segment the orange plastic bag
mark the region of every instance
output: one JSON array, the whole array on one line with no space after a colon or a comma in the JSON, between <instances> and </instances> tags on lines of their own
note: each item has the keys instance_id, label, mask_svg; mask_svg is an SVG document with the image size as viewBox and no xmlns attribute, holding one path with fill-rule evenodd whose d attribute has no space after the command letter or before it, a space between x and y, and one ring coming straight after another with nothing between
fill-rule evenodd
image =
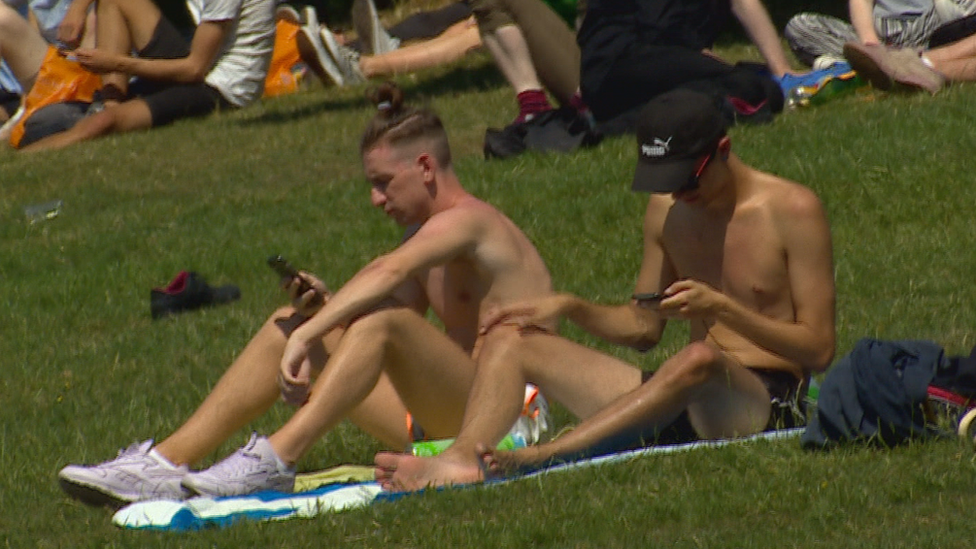
<instances>
[{"instance_id":1,"label":"orange plastic bag","mask_svg":"<svg viewBox=\"0 0 976 549\"><path fill-rule=\"evenodd\" d=\"M43 107L55 103L70 101L92 101L93 93L101 87L101 80L99 76L84 69L77 62L71 61L62 56L54 46L49 46L35 82L24 101L25 114L13 129L10 138L10 144L17 148L23 136L25 123L34 112Z\"/></svg>"},{"instance_id":2,"label":"orange plastic bag","mask_svg":"<svg viewBox=\"0 0 976 549\"><path fill-rule=\"evenodd\" d=\"M275 42L271 61L265 83L264 97L272 97L297 92L302 74L296 74L294 68L301 60L297 46L296 38L301 26L287 20L279 19L276 24Z\"/></svg>"}]
</instances>

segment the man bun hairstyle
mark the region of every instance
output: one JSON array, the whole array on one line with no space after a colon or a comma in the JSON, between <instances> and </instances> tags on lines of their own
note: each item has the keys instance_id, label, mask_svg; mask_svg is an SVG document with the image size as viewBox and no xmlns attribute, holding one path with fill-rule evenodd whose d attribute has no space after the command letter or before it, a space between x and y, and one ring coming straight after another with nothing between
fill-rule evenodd
<instances>
[{"instance_id":1,"label":"man bun hairstyle","mask_svg":"<svg viewBox=\"0 0 976 549\"><path fill-rule=\"evenodd\" d=\"M400 147L424 144L440 165L445 167L451 165L451 155L446 132L440 118L430 109L405 106L403 92L391 81L367 90L366 97L376 107L377 112L367 126L361 140L360 153L363 154L381 144Z\"/></svg>"}]
</instances>

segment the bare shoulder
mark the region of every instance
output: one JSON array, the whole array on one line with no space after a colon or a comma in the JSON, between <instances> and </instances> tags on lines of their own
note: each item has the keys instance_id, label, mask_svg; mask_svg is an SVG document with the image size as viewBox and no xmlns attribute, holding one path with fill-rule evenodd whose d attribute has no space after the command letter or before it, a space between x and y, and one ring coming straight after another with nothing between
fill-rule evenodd
<instances>
[{"instance_id":1,"label":"bare shoulder","mask_svg":"<svg viewBox=\"0 0 976 549\"><path fill-rule=\"evenodd\" d=\"M649 198L644 218L644 231L645 235L658 235L663 233L664 227L675 203L671 195L663 194L651 194Z\"/></svg>"},{"instance_id":2,"label":"bare shoulder","mask_svg":"<svg viewBox=\"0 0 976 549\"><path fill-rule=\"evenodd\" d=\"M762 173L762 177L767 194L767 203L776 216L788 220L819 218L824 218L824 209L821 201L813 190L801 184L772 174Z\"/></svg>"}]
</instances>

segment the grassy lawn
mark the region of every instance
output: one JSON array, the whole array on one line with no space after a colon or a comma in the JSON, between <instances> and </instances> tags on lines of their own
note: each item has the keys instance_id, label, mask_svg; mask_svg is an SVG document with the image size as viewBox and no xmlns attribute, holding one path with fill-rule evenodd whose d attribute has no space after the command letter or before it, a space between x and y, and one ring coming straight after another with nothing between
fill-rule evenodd
<instances>
[{"instance_id":1,"label":"grassy lawn","mask_svg":"<svg viewBox=\"0 0 976 549\"><path fill-rule=\"evenodd\" d=\"M337 287L370 258L397 245L400 231L370 205L357 154L360 131L370 116L360 89L319 89L147 133L108 138L55 153L28 156L0 150L0 349L4 374L0 378L0 535L5 547L559 547L969 547L976 536L973 448L954 440L884 450L860 448L813 455L800 450L796 441L768 442L636 461L495 487L432 493L313 520L257 524L180 535L122 531L111 525L109 512L72 502L59 491L55 474L64 464L103 461L132 441L165 436L187 417L271 310L285 301L263 259L278 252ZM861 337L932 339L956 355L976 344L974 168L976 88L962 84L935 97L861 94L810 110L785 113L770 126L733 128L733 149L748 163L811 186L826 204L833 230L838 296L838 358ZM484 129L505 125L516 113L513 97L483 54L451 67L399 80L412 98L427 101L441 113L451 134L459 176L471 191L502 208L534 240L553 272L557 288L604 302L618 302L630 295L639 263L641 217L647 197L628 192L636 148L630 138L610 139L595 148L566 156L526 155L515 160L486 162L480 157ZM156 322L149 319L149 289L164 284L181 269L197 270L215 284L239 284L244 297L235 304ZM318 443L299 466L307 471L345 463L370 463L379 445L345 424ZM597 342L569 326L563 333L650 369L683 345L688 330L672 323L660 347L645 355ZM56 199L65 203L60 217L29 226L23 207ZM290 415L281 405L251 427L268 434ZM247 439L245 431L228 441L214 458L225 455ZM560 426L572 420L557 407Z\"/></svg>"}]
</instances>

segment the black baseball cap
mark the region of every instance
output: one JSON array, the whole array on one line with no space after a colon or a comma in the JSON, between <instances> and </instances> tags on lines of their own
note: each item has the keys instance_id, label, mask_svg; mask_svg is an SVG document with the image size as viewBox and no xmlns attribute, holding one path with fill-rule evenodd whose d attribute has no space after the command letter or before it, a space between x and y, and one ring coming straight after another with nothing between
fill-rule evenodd
<instances>
[{"instance_id":1,"label":"black baseball cap","mask_svg":"<svg viewBox=\"0 0 976 549\"><path fill-rule=\"evenodd\" d=\"M657 96L646 104L640 112L636 127L636 135L638 143L638 160L631 190L658 193L671 193L677 191L688 182L698 160L702 155L712 151L726 132L728 124L712 98L702 93L686 89L676 89Z\"/></svg>"}]
</instances>

